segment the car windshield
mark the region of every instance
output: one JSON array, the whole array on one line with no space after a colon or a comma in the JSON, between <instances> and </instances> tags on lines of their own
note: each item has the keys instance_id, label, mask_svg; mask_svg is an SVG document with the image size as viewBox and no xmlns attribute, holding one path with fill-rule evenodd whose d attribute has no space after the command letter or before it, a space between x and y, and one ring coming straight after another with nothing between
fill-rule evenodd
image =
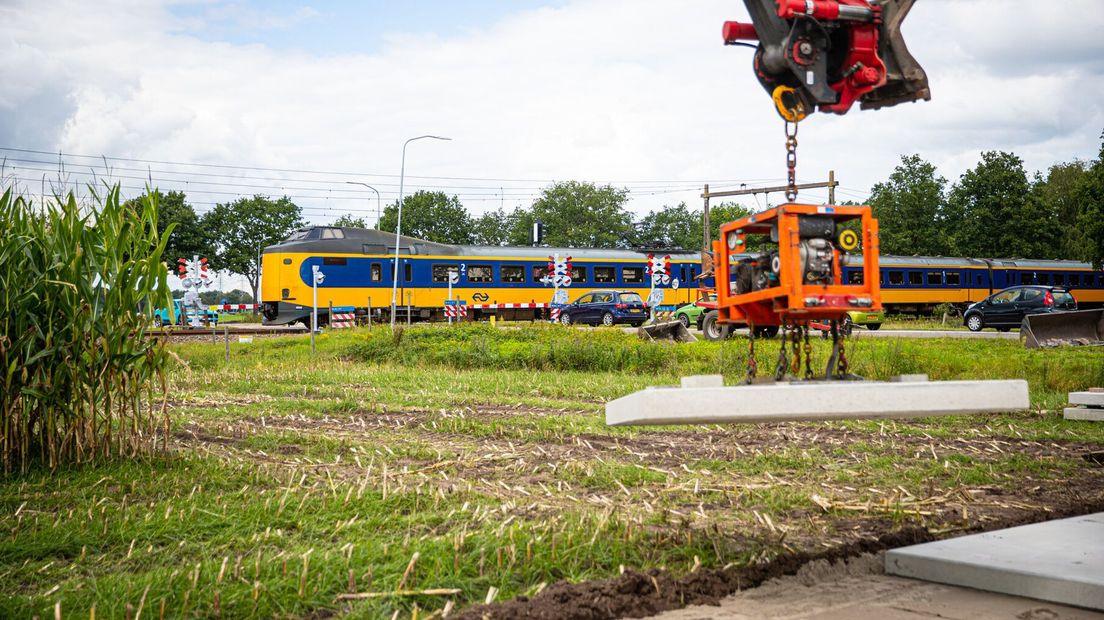
<instances>
[{"instance_id":1,"label":"car windshield","mask_svg":"<svg viewBox=\"0 0 1104 620\"><path fill-rule=\"evenodd\" d=\"M1068 291L1060 290L1053 290L1053 295L1055 303L1064 304L1074 303L1074 298Z\"/></svg>"},{"instance_id":2,"label":"car windshield","mask_svg":"<svg viewBox=\"0 0 1104 620\"><path fill-rule=\"evenodd\" d=\"M636 293L620 293L620 299L622 303L643 303L642 298Z\"/></svg>"}]
</instances>

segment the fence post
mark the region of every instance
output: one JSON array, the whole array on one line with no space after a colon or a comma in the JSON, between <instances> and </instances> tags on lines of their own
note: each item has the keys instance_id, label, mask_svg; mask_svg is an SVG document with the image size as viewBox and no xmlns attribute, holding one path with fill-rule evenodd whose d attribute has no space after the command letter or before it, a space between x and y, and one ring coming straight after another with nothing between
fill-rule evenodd
<instances>
[{"instance_id":1,"label":"fence post","mask_svg":"<svg viewBox=\"0 0 1104 620\"><path fill-rule=\"evenodd\" d=\"M368 328L370 332L372 325L372 309L371 298L369 295L368 300L367 312L368 320Z\"/></svg>"},{"instance_id":2,"label":"fence post","mask_svg":"<svg viewBox=\"0 0 1104 620\"><path fill-rule=\"evenodd\" d=\"M328 312L327 317L328 325L333 326L333 307L332 300L329 300L328 305Z\"/></svg>"},{"instance_id":3,"label":"fence post","mask_svg":"<svg viewBox=\"0 0 1104 620\"><path fill-rule=\"evenodd\" d=\"M412 321L411 312L411 293L408 292L406 295L407 299L407 325L410 326Z\"/></svg>"},{"instance_id":4,"label":"fence post","mask_svg":"<svg viewBox=\"0 0 1104 620\"><path fill-rule=\"evenodd\" d=\"M230 358L230 346L229 341L228 326L224 325L224 334L225 356L225 362L229 364Z\"/></svg>"}]
</instances>

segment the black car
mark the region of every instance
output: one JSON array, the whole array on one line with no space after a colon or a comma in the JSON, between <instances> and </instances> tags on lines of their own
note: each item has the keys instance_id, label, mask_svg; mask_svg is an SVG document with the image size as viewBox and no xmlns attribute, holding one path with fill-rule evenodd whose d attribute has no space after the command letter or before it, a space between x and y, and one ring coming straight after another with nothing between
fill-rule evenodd
<instances>
[{"instance_id":1,"label":"black car","mask_svg":"<svg viewBox=\"0 0 1104 620\"><path fill-rule=\"evenodd\" d=\"M1020 326L1025 315L1061 311L1072 311L1077 309L1076 301L1067 289L1059 287L1035 285L1009 287L1000 291L983 300L970 305L964 314L964 323L972 331L979 331L986 327L994 327L1001 331L1007 331Z\"/></svg>"},{"instance_id":2,"label":"black car","mask_svg":"<svg viewBox=\"0 0 1104 620\"><path fill-rule=\"evenodd\" d=\"M638 326L645 322L649 315L647 307L638 293L631 291L597 290L583 295L573 303L566 306L561 310L560 320L563 324L582 323L609 325L624 323Z\"/></svg>"}]
</instances>

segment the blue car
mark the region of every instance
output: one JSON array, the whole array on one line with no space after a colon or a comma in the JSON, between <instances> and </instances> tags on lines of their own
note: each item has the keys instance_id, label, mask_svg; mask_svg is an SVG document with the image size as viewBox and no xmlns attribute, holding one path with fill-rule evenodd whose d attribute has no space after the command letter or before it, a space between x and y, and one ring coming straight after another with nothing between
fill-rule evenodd
<instances>
[{"instance_id":1,"label":"blue car","mask_svg":"<svg viewBox=\"0 0 1104 620\"><path fill-rule=\"evenodd\" d=\"M649 313L646 305L638 293L632 291L596 290L581 296L574 302L561 309L560 320L563 325L578 323L599 324L609 326L622 323L638 326L642 324L648 319Z\"/></svg>"}]
</instances>

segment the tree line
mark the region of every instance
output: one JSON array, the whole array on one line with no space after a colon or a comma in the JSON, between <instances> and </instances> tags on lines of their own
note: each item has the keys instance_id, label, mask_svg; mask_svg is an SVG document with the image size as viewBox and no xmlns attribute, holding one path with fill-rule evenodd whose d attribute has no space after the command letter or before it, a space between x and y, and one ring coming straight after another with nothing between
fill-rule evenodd
<instances>
[{"instance_id":1,"label":"tree line","mask_svg":"<svg viewBox=\"0 0 1104 620\"><path fill-rule=\"evenodd\" d=\"M1104 143L1097 159L1054 164L1044 173L1028 174L1021 158L1007 151L984 151L978 164L950 184L933 165L916 154L904 155L887 180L874 186L868 201L880 225L880 248L886 254L1085 260L1099 266L1104 262ZM540 221L545 227L544 245L561 247L632 248L697 250L703 245L702 212L683 203L665 206L637 218L628 210L629 190L579 181L552 183L529 207L501 208L473 217L456 197L440 192L419 191L403 198L402 234L442 243L493 245L529 245L533 222ZM256 260L261 249L284 239L306 223L301 208L286 197L255 196L219 204L199 217L182 192L153 193L160 203L159 233L176 223L164 254L169 260L196 254L210 258L210 266L246 276L256 297L259 274ZM716 239L720 225L753 212L742 204L727 202L711 207L711 239ZM394 233L398 217L397 201L386 206L376 228ZM369 227L365 219L345 214L331 224L340 226Z\"/></svg>"},{"instance_id":2,"label":"tree line","mask_svg":"<svg viewBox=\"0 0 1104 620\"><path fill-rule=\"evenodd\" d=\"M881 251L888 254L1085 260L1099 265L1104 258L1104 145L1099 158L1090 162L1076 161L1055 164L1044 174L1027 175L1022 159L1010 152L984 151L978 164L952 184L939 174L935 166L916 155L903 156L887 181L874 185L869 201L874 215L879 219Z\"/></svg>"}]
</instances>

